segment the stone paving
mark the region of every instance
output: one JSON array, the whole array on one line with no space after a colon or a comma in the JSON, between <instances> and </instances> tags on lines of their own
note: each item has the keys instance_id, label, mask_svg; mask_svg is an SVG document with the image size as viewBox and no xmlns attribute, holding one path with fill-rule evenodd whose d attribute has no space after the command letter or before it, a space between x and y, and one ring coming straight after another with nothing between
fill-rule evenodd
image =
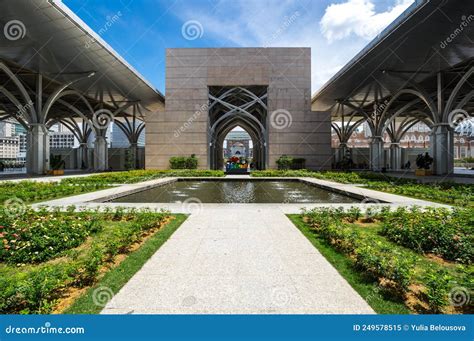
<instances>
[{"instance_id":1,"label":"stone paving","mask_svg":"<svg viewBox=\"0 0 474 341\"><path fill-rule=\"evenodd\" d=\"M220 208L203 207L201 211L193 213L172 236L112 299L103 310L103 314L174 314L237 313L264 314L270 313L355 314L375 313L369 306L311 244L279 209L275 207L250 210L244 207L230 207Z\"/></svg>"}]
</instances>

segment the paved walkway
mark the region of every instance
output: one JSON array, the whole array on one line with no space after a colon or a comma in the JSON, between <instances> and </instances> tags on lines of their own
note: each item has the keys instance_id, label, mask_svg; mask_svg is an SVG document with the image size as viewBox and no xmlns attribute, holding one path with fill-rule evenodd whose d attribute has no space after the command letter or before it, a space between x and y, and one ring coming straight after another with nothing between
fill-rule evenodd
<instances>
[{"instance_id":1,"label":"paved walkway","mask_svg":"<svg viewBox=\"0 0 474 341\"><path fill-rule=\"evenodd\" d=\"M102 174L97 172L93 173L87 173L83 171L78 171L76 172L72 171L70 172L66 172L65 175L55 176L50 175L34 176L29 175L25 174L4 174L0 175L0 182L8 181L9 182L18 182L28 180L28 181L43 182L58 182L63 179L72 178L85 177L100 174Z\"/></svg>"},{"instance_id":2,"label":"paved walkway","mask_svg":"<svg viewBox=\"0 0 474 341\"><path fill-rule=\"evenodd\" d=\"M421 183L428 183L449 182L453 182L461 184L474 184L474 171L468 170L462 171L464 170L455 170L455 173L451 175L439 176L433 175L435 176L416 176L412 170L407 173L403 172L391 172L383 173L392 177L405 178L412 179L416 180Z\"/></svg>"},{"instance_id":3,"label":"paved walkway","mask_svg":"<svg viewBox=\"0 0 474 341\"><path fill-rule=\"evenodd\" d=\"M345 313L349 314L374 313L369 306L311 244L277 207L262 207L250 210L244 206L225 205L221 208L203 206L201 211L193 213L173 235L114 297L103 310L103 314L133 314L258 313L303 313L324 314Z\"/></svg>"}]
</instances>

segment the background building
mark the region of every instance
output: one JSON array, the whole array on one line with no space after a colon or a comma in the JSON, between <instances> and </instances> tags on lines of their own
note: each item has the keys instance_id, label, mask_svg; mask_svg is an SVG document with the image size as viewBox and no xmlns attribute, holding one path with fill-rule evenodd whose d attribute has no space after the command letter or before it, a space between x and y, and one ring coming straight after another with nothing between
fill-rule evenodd
<instances>
[{"instance_id":1,"label":"background building","mask_svg":"<svg viewBox=\"0 0 474 341\"><path fill-rule=\"evenodd\" d=\"M236 156L248 158L252 158L253 154L252 140L249 134L244 131L235 130L230 132L229 132L224 141L224 158L228 158L234 156Z\"/></svg>"}]
</instances>

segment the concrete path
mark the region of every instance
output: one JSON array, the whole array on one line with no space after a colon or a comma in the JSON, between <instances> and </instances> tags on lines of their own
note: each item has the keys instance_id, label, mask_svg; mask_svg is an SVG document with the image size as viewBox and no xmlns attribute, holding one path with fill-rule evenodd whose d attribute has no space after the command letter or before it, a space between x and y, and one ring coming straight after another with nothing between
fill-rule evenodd
<instances>
[{"instance_id":1,"label":"concrete path","mask_svg":"<svg viewBox=\"0 0 474 341\"><path fill-rule=\"evenodd\" d=\"M64 179L71 178L75 178L86 177L103 173L87 173L78 171L76 172L66 172L65 175L56 176L50 175L36 176L32 176L25 173L21 174L4 174L0 175L0 182L19 182L24 181L47 182L58 182Z\"/></svg>"},{"instance_id":2,"label":"concrete path","mask_svg":"<svg viewBox=\"0 0 474 341\"><path fill-rule=\"evenodd\" d=\"M103 310L103 314L195 314L216 313L285 314L294 313L328 314L343 313L351 314L374 313L368 305L311 244L278 208L261 206L250 210L244 206L227 205L220 208L203 206L201 211L193 213L173 235L114 297Z\"/></svg>"}]
</instances>

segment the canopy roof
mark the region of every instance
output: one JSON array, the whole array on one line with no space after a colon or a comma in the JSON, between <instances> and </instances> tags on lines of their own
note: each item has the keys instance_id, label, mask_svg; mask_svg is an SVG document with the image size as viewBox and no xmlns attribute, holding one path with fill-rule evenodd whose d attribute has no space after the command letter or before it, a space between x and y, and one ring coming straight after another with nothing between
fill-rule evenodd
<instances>
[{"instance_id":1,"label":"canopy roof","mask_svg":"<svg viewBox=\"0 0 474 341\"><path fill-rule=\"evenodd\" d=\"M14 20L20 22L20 32L22 24L24 36L18 39L2 39L0 50L0 59L10 67L17 77L33 92L35 88L35 74L44 75L43 86L44 95L50 94L60 84L66 84L83 76L83 80L73 83L72 88L86 95L91 103L101 103L112 108L120 106L127 102L139 102L142 108L148 111L155 111L164 105L164 96L119 55L97 34L91 29L66 6L60 1L45 1L16 0L2 2L1 27ZM9 80L2 74L0 80L1 84L8 84ZM120 18L112 17L108 21L120 20ZM86 77L94 72L94 77ZM57 111L53 114L58 115Z\"/></svg>"},{"instance_id":2,"label":"canopy roof","mask_svg":"<svg viewBox=\"0 0 474 341\"><path fill-rule=\"evenodd\" d=\"M462 0L418 0L382 32L320 89L312 97L312 109L320 111L332 111L334 116L339 114L334 110L336 103L344 102L359 106L370 108L376 100L380 101L413 82L422 86L427 93L436 95L438 72L443 71L443 81L444 93L447 97L462 76L474 63L474 14L474 2ZM413 98L409 96L401 96L398 100L399 107ZM472 102L466 107L473 108Z\"/></svg>"}]
</instances>

